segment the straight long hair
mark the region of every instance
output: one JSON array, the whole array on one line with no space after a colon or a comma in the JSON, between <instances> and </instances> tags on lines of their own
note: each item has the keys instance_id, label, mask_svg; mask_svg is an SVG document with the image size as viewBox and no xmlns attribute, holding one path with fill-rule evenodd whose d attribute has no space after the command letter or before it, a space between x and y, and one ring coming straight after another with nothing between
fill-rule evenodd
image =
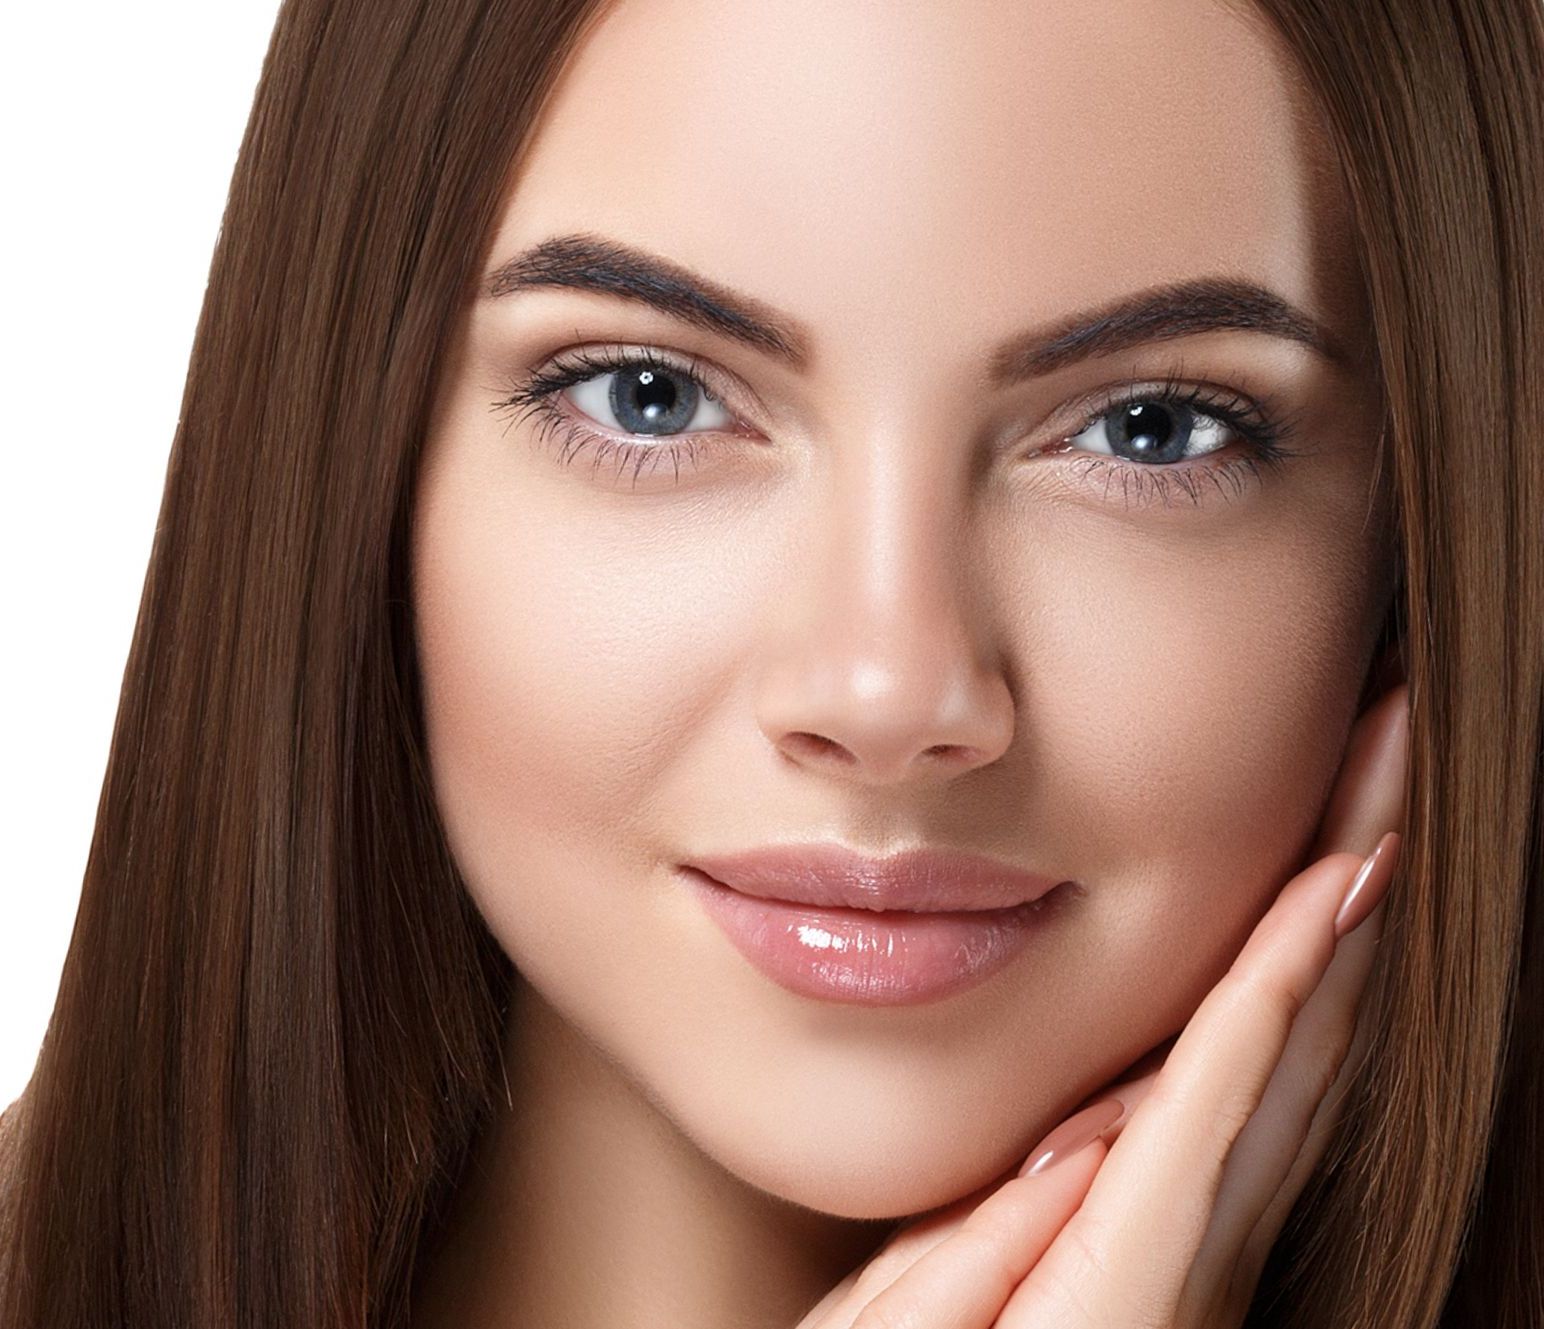
<instances>
[{"instance_id":1,"label":"straight long hair","mask_svg":"<svg viewBox=\"0 0 1544 1329\"><path fill-rule=\"evenodd\" d=\"M70 946L48 1030L16 1126L0 1318L18 1329L153 1325L174 1329L402 1329L415 1282L504 1080L499 1049L514 973L462 888L437 813L426 760L407 558L417 462L447 345L484 271L497 216L555 80L601 8L596 0L285 0L269 47L212 259ZM1270 1255L1248 1323L1257 1329L1536 1329L1544 1295L1544 989L1540 929L1544 748L1544 14L1538 0L1260 0L1250 8L1292 51L1339 152L1374 320L1403 576L1391 622L1412 686L1411 776L1400 883L1391 894L1377 978L1363 1000L1375 1032L1335 1139Z\"/></svg>"}]
</instances>

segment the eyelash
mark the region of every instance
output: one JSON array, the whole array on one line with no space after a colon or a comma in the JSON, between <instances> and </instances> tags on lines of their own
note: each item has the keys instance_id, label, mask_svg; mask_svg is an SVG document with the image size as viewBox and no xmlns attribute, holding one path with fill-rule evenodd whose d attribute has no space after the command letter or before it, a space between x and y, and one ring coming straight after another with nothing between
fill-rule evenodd
<instances>
[{"instance_id":1,"label":"eyelash","mask_svg":"<svg viewBox=\"0 0 1544 1329\"><path fill-rule=\"evenodd\" d=\"M1298 416L1281 411L1269 398L1254 400L1217 386L1186 382L1175 371L1153 388L1152 381L1134 377L1104 394L1083 416L1081 424L1044 452L1082 454L1081 478L1105 471L1104 493L1118 475L1127 504L1161 501L1168 506L1175 485L1196 505L1201 501L1203 484L1208 480L1226 500L1225 481L1235 497L1242 493L1246 475L1258 480L1299 453L1287 442L1296 434ZM559 463L568 466L586 446L597 446L593 470L610 451L619 456L618 475L632 460L634 484L645 461L670 460L678 483L683 451L697 465L697 444L692 441L639 445L583 425L581 418L560 410L552 400L565 389L599 375L644 367L684 376L713 403L724 406L724 394L713 391L714 374L692 355L683 364L652 349L611 346L596 349L580 348L520 381L493 407L518 412L514 419L536 418L539 439L560 442ZM1187 462L1145 463L1079 449L1069 442L1118 408L1140 402L1190 408L1201 418L1228 426L1244 443L1249 451L1217 461L1198 459Z\"/></svg>"}]
</instances>

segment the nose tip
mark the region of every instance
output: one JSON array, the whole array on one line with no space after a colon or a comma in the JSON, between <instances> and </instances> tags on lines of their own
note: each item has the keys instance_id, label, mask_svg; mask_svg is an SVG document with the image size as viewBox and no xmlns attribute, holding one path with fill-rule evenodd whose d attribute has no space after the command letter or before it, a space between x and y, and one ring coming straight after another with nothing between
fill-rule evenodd
<instances>
[{"instance_id":1,"label":"nose tip","mask_svg":"<svg viewBox=\"0 0 1544 1329\"><path fill-rule=\"evenodd\" d=\"M786 758L809 770L869 784L888 785L919 778L956 776L1000 758L1011 740L1014 708L1001 672L980 667L962 640L950 649L937 638L913 639L896 650L847 650L830 638L812 644L801 669L793 659L763 693L760 720L767 737Z\"/></svg>"}]
</instances>

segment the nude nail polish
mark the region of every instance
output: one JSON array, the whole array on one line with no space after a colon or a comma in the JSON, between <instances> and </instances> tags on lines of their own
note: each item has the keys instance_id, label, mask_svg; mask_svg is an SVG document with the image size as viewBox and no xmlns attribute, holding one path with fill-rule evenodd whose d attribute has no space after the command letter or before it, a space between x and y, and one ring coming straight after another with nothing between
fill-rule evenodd
<instances>
[{"instance_id":1,"label":"nude nail polish","mask_svg":"<svg viewBox=\"0 0 1544 1329\"><path fill-rule=\"evenodd\" d=\"M1019 1177L1037 1175L1085 1147L1117 1121L1125 1109L1119 1099L1105 1098L1074 1114L1049 1134L1019 1170Z\"/></svg>"},{"instance_id":2,"label":"nude nail polish","mask_svg":"<svg viewBox=\"0 0 1544 1329\"><path fill-rule=\"evenodd\" d=\"M1346 892L1335 919L1335 934L1337 939L1343 937L1362 923L1381 899L1391 879L1398 855L1401 838L1396 832L1387 832L1358 870Z\"/></svg>"}]
</instances>

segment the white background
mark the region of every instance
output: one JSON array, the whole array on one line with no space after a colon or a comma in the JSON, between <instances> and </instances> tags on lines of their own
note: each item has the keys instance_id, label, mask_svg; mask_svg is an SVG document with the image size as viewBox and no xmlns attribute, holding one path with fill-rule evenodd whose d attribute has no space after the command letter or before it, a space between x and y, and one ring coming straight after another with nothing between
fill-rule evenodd
<instances>
[{"instance_id":1,"label":"white background","mask_svg":"<svg viewBox=\"0 0 1544 1329\"><path fill-rule=\"evenodd\" d=\"M73 923L128 647L146 568L194 330L231 174L279 0L76 0L72 4L8 5L0 45L0 145L4 145L0 248L6 270L0 308L0 382L4 388L0 493L0 706L0 1108L9 1104L26 1086L50 1015Z\"/></svg>"}]
</instances>

